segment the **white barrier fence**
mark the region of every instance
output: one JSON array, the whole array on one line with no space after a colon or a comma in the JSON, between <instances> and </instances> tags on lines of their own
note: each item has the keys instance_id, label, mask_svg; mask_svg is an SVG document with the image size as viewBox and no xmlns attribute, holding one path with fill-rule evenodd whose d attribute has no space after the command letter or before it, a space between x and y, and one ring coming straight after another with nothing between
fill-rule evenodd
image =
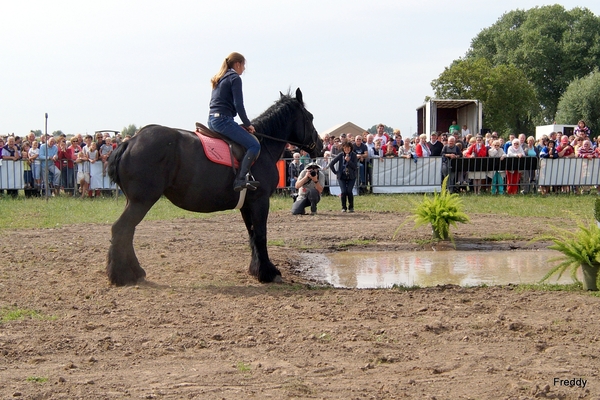
<instances>
[{"instance_id":1,"label":"white barrier fence","mask_svg":"<svg viewBox=\"0 0 600 400\"><path fill-rule=\"evenodd\" d=\"M442 178L441 173L442 157L429 157L416 160L401 158L372 159L371 167L367 168L365 177L370 183L373 193L414 193L433 192L441 186ZM537 185L542 186L591 186L600 185L600 159L563 158L565 159L540 159L534 171ZM25 161L0 160L0 190L21 190L25 188L24 173L25 169ZM116 190L116 185L111 183L109 177L102 174L102 162L91 164L90 181L90 190ZM334 195L337 188L337 178L327 169L325 173L329 174L329 185ZM480 161L489 161L489 165L493 165L494 159L483 159ZM484 163L480 170L487 170ZM468 163L469 159L458 161ZM75 167L74 176L78 173Z\"/></svg>"},{"instance_id":2,"label":"white barrier fence","mask_svg":"<svg viewBox=\"0 0 600 400\"><path fill-rule=\"evenodd\" d=\"M24 188L24 163L21 161L4 160L0 159L0 189L12 189L12 190Z\"/></svg>"},{"instance_id":3,"label":"white barrier fence","mask_svg":"<svg viewBox=\"0 0 600 400\"><path fill-rule=\"evenodd\" d=\"M600 184L600 159L597 158L593 159L571 158L562 159L541 159L539 167L538 185L545 186L592 186Z\"/></svg>"},{"instance_id":4,"label":"white barrier fence","mask_svg":"<svg viewBox=\"0 0 600 400\"><path fill-rule=\"evenodd\" d=\"M24 174L26 161L21 160L17 161L0 159L0 190L23 190L25 187L25 179ZM90 165L90 190L116 190L116 186L113 182L112 185L108 176L103 176L103 167L102 162L97 162ZM77 166L75 166L73 174L76 178L77 174ZM47 172L43 169L41 172L42 176ZM76 182L73 183L76 187ZM67 189L73 189L73 187Z\"/></svg>"},{"instance_id":5,"label":"white barrier fence","mask_svg":"<svg viewBox=\"0 0 600 400\"><path fill-rule=\"evenodd\" d=\"M527 160L508 159L503 162L493 158L483 158L479 159L456 159L456 165L466 179L469 170L474 171L495 171L500 166L512 169L511 164L516 170L521 168L529 173L537 186L593 186L600 185L600 158L588 159L575 158ZM372 160L372 174L365 178L370 184L373 193L421 193L432 192L441 188L442 178L441 172L442 164L442 156L416 159L394 158L376 159ZM332 192L335 195L334 186L338 184L331 171L327 171ZM528 165L535 165L530 171ZM519 183L524 185L528 183Z\"/></svg>"},{"instance_id":6,"label":"white barrier fence","mask_svg":"<svg viewBox=\"0 0 600 400\"><path fill-rule=\"evenodd\" d=\"M107 174L103 175L103 166L102 162L97 162L90 165L90 189L93 190L99 189L102 190L116 190L116 184L110 182L110 179Z\"/></svg>"},{"instance_id":7,"label":"white barrier fence","mask_svg":"<svg viewBox=\"0 0 600 400\"><path fill-rule=\"evenodd\" d=\"M442 157L430 157L417 159L395 158L376 159L372 161L372 183L373 193L403 193L426 192L432 192L440 188L442 181L441 175Z\"/></svg>"}]
</instances>

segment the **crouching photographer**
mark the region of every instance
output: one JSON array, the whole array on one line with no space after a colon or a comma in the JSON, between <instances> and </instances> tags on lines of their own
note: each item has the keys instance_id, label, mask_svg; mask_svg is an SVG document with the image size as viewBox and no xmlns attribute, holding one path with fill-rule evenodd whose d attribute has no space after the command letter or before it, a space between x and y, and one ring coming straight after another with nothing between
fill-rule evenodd
<instances>
[{"instance_id":1,"label":"crouching photographer","mask_svg":"<svg viewBox=\"0 0 600 400\"><path fill-rule=\"evenodd\" d=\"M297 179L295 186L298 191L298 196L292 207L292 215L306 215L305 208L310 206L312 215L317 214L317 204L319 203L324 186L325 178L324 174L320 171L320 167L317 163L312 162L303 169Z\"/></svg>"}]
</instances>

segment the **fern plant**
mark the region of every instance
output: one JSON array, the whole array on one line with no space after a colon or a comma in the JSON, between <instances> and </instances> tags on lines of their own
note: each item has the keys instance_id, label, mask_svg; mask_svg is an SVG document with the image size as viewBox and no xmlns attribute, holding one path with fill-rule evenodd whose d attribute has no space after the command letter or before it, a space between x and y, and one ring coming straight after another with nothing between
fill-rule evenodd
<instances>
[{"instance_id":1,"label":"fern plant","mask_svg":"<svg viewBox=\"0 0 600 400\"><path fill-rule=\"evenodd\" d=\"M469 218L462 210L462 202L458 194L452 194L447 189L448 175L443 180L441 192L436 191L432 197L425 195L423 201L417 205L414 213L415 225L416 227L427 224L431 224L433 232L434 239L446 240L448 238L453 239L450 233L450 226L456 226L457 223L465 223L469 222Z\"/></svg>"},{"instance_id":2,"label":"fern plant","mask_svg":"<svg viewBox=\"0 0 600 400\"><path fill-rule=\"evenodd\" d=\"M561 256L553 258L548 262L559 262L540 280L544 282L552 276L558 274L558 279L569 269L573 280L577 282L579 281L576 276L577 271L580 266L588 266L593 269L598 270L600 267L600 229L594 221L590 221L586 226L579 221L577 231L573 232L562 228L556 228L557 234L552 236L545 236L539 239L551 240L554 244L547 248L556 250L563 254Z\"/></svg>"}]
</instances>

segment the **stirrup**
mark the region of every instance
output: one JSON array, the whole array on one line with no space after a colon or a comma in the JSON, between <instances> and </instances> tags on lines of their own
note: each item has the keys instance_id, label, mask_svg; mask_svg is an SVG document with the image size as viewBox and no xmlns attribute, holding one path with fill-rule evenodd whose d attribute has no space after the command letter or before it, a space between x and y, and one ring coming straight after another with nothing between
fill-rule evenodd
<instances>
[{"instance_id":1,"label":"stirrup","mask_svg":"<svg viewBox=\"0 0 600 400\"><path fill-rule=\"evenodd\" d=\"M248 189L252 191L255 191L260 186L260 182L253 180L251 180L251 178L250 174L246 174L245 180L240 179L235 181L234 184L234 191L238 192L243 190L244 189Z\"/></svg>"},{"instance_id":2,"label":"stirrup","mask_svg":"<svg viewBox=\"0 0 600 400\"><path fill-rule=\"evenodd\" d=\"M243 181L242 183L238 184L237 185L237 181L234 187L234 191L238 192L247 189L254 191L260 186L260 182L256 181Z\"/></svg>"}]
</instances>

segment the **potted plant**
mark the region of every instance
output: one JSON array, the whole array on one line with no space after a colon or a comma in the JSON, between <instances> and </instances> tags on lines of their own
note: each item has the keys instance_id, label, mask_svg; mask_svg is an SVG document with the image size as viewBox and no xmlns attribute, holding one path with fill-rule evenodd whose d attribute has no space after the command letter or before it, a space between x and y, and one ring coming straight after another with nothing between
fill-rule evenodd
<instances>
[{"instance_id":1,"label":"potted plant","mask_svg":"<svg viewBox=\"0 0 600 400\"><path fill-rule=\"evenodd\" d=\"M416 227L427 224L431 224L433 236L434 240L445 240L448 238L453 239L450 233L450 226L459 223L465 223L469 222L469 218L462 210L462 202L458 194L451 194L447 189L448 175L443 180L441 192L435 192L433 197L425 195L423 201L415 208L414 218Z\"/></svg>"},{"instance_id":2,"label":"potted plant","mask_svg":"<svg viewBox=\"0 0 600 400\"><path fill-rule=\"evenodd\" d=\"M578 282L576 275L578 268L581 267L583 274L583 290L598 291L597 281L598 273L600 269L600 227L595 223L590 221L586 226L582 223L578 223L578 229L574 232L565 229L557 228L557 234L552 236L546 236L542 239L548 239L555 243L547 248L562 252L562 256L551 259L550 262L559 262L541 279L542 283L557 273L559 279L565 271L569 270L574 281Z\"/></svg>"}]
</instances>

